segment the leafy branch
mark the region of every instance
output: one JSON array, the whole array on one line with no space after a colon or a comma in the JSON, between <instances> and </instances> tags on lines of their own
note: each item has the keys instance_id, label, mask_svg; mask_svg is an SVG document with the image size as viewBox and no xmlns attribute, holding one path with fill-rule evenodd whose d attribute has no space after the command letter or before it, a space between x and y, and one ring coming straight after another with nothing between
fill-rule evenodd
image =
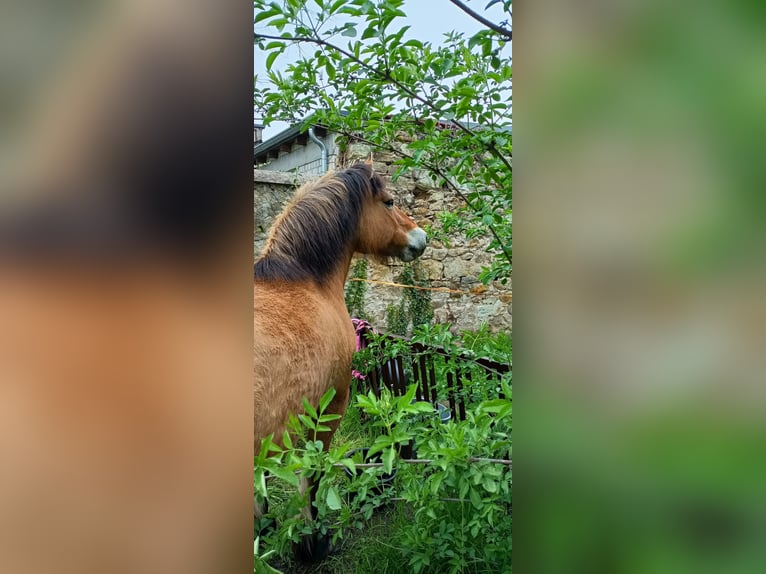
<instances>
[{"instance_id":1,"label":"leafy branch","mask_svg":"<svg viewBox=\"0 0 766 574\"><path fill-rule=\"evenodd\" d=\"M494 31L509 41L512 41L512 30L503 27L490 21L473 10L464 3L459 0L450 0L453 4L482 24L488 28Z\"/></svg>"},{"instance_id":2,"label":"leafy branch","mask_svg":"<svg viewBox=\"0 0 766 574\"><path fill-rule=\"evenodd\" d=\"M257 40L281 40L299 43L308 43L330 49L344 56L373 74L394 85L408 96L424 105L438 115L445 115L446 111L437 106L431 101L412 90L392 76L390 67L382 70L369 65L346 50L326 40L315 36L301 37L286 35L279 36L260 33L255 32L253 37ZM487 150L503 163L508 170L513 171L511 162L490 140L486 145ZM463 123L453 118L446 120L454 126L467 134L476 137L476 132Z\"/></svg>"}]
</instances>

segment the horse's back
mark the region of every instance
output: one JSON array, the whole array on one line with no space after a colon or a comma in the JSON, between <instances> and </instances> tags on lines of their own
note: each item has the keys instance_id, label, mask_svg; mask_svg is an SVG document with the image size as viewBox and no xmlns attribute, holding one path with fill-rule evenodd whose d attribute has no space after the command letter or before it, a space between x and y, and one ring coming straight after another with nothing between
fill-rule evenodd
<instances>
[{"instance_id":1,"label":"horse's back","mask_svg":"<svg viewBox=\"0 0 766 574\"><path fill-rule=\"evenodd\" d=\"M350 365L354 349L354 332L345 306L329 302L319 290L310 285L280 284L256 282L254 286L254 420L256 444L263 437L271 433L279 438L290 413L302 412L302 400L304 396L315 406L320 398L330 387L341 388L350 382Z\"/></svg>"}]
</instances>

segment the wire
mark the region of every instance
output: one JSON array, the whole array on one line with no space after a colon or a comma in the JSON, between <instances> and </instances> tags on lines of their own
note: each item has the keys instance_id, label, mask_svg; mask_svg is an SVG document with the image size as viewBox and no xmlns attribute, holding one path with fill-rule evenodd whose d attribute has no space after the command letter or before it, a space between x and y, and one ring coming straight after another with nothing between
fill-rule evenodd
<instances>
[{"instance_id":1,"label":"wire","mask_svg":"<svg viewBox=\"0 0 766 574\"><path fill-rule=\"evenodd\" d=\"M364 282L389 286L419 290L443 292L448 293L455 293L469 295L480 295L485 292L479 287L472 290L455 290L447 288L435 287L427 287L411 285L360 278L350 278L349 281ZM507 294L512 297L512 291Z\"/></svg>"}]
</instances>

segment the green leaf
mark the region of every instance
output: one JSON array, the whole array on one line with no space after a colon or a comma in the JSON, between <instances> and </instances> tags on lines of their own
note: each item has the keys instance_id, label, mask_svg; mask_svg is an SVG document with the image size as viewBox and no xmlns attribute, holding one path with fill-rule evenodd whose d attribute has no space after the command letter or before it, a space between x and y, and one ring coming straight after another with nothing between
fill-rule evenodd
<instances>
[{"instance_id":1,"label":"green leaf","mask_svg":"<svg viewBox=\"0 0 766 574\"><path fill-rule=\"evenodd\" d=\"M430 402L419 401L414 403L409 406L409 412L420 413L429 413L434 411L434 407Z\"/></svg>"},{"instance_id":2,"label":"green leaf","mask_svg":"<svg viewBox=\"0 0 766 574\"><path fill-rule=\"evenodd\" d=\"M278 51L273 51L268 54L268 55L266 59L266 67L269 71L270 70L276 58L279 56L280 52Z\"/></svg>"},{"instance_id":3,"label":"green leaf","mask_svg":"<svg viewBox=\"0 0 766 574\"><path fill-rule=\"evenodd\" d=\"M338 492L334 486L330 486L328 489L326 502L328 507L332 510L340 510L342 506L340 498Z\"/></svg>"},{"instance_id":4,"label":"green leaf","mask_svg":"<svg viewBox=\"0 0 766 574\"><path fill-rule=\"evenodd\" d=\"M386 473L391 473L393 468L393 463L395 454L395 450L393 448L389 448L384 452L382 457L383 467Z\"/></svg>"},{"instance_id":5,"label":"green leaf","mask_svg":"<svg viewBox=\"0 0 766 574\"><path fill-rule=\"evenodd\" d=\"M356 37L357 33L357 31L354 25L350 25L345 28L341 34L342 36L351 37Z\"/></svg>"},{"instance_id":6,"label":"green leaf","mask_svg":"<svg viewBox=\"0 0 766 574\"><path fill-rule=\"evenodd\" d=\"M501 399L492 399L485 401L481 402L481 408L488 412L499 412L507 410L510 407L512 407L512 402L506 399Z\"/></svg>"},{"instance_id":7,"label":"green leaf","mask_svg":"<svg viewBox=\"0 0 766 574\"><path fill-rule=\"evenodd\" d=\"M355 475L356 471L356 465L353 460L349 458L345 458L340 461L339 462L353 474L351 475Z\"/></svg>"},{"instance_id":8,"label":"green leaf","mask_svg":"<svg viewBox=\"0 0 766 574\"><path fill-rule=\"evenodd\" d=\"M485 477L483 481L483 485L485 490L490 493L496 493L498 490L497 482L489 477Z\"/></svg>"},{"instance_id":9,"label":"green leaf","mask_svg":"<svg viewBox=\"0 0 766 574\"><path fill-rule=\"evenodd\" d=\"M303 414L299 414L298 417L301 422L304 426L305 428L313 430L315 429L315 422L309 417Z\"/></svg>"},{"instance_id":10,"label":"green leaf","mask_svg":"<svg viewBox=\"0 0 766 574\"><path fill-rule=\"evenodd\" d=\"M390 447L394 444L391 438L387 435L383 435L377 437L373 444L369 449L367 456L370 457L376 453Z\"/></svg>"},{"instance_id":11,"label":"green leaf","mask_svg":"<svg viewBox=\"0 0 766 574\"><path fill-rule=\"evenodd\" d=\"M267 495L265 476L263 469L257 469L255 472L255 490L258 495L265 498Z\"/></svg>"},{"instance_id":12,"label":"green leaf","mask_svg":"<svg viewBox=\"0 0 766 574\"><path fill-rule=\"evenodd\" d=\"M469 494L469 498L472 504L477 510L482 508L483 504L481 497L477 490L472 489Z\"/></svg>"},{"instance_id":13,"label":"green leaf","mask_svg":"<svg viewBox=\"0 0 766 574\"><path fill-rule=\"evenodd\" d=\"M361 39L363 40L368 39L374 37L378 35L378 30L371 26L367 28L366 28L362 34Z\"/></svg>"},{"instance_id":14,"label":"green leaf","mask_svg":"<svg viewBox=\"0 0 766 574\"><path fill-rule=\"evenodd\" d=\"M398 399L398 404L400 409L403 409L410 406L410 405L414 399L416 393L417 387L414 383L408 387L408 388L406 393Z\"/></svg>"},{"instance_id":15,"label":"green leaf","mask_svg":"<svg viewBox=\"0 0 766 574\"><path fill-rule=\"evenodd\" d=\"M345 6L339 10L338 9L338 13L343 14L347 14L351 16L357 17L361 17L363 14L361 10L357 8L353 8L348 6Z\"/></svg>"},{"instance_id":16,"label":"green leaf","mask_svg":"<svg viewBox=\"0 0 766 574\"><path fill-rule=\"evenodd\" d=\"M317 411L315 409L309 402L305 397L301 400L306 414L308 415L313 419L317 419L318 417Z\"/></svg>"},{"instance_id":17,"label":"green leaf","mask_svg":"<svg viewBox=\"0 0 766 574\"><path fill-rule=\"evenodd\" d=\"M260 12L254 16L254 23L258 23L279 13L279 10L275 8L271 8L271 9Z\"/></svg>"},{"instance_id":18,"label":"green leaf","mask_svg":"<svg viewBox=\"0 0 766 574\"><path fill-rule=\"evenodd\" d=\"M338 414L324 414L320 416L319 415L318 421L321 422L329 422L343 418L342 417L342 415Z\"/></svg>"},{"instance_id":19,"label":"green leaf","mask_svg":"<svg viewBox=\"0 0 766 574\"><path fill-rule=\"evenodd\" d=\"M287 469L277 466L270 468L271 474L284 481L292 485L297 487L300 481L299 477L296 473L291 470Z\"/></svg>"},{"instance_id":20,"label":"green leaf","mask_svg":"<svg viewBox=\"0 0 766 574\"><path fill-rule=\"evenodd\" d=\"M343 7L347 0L338 0L329 6L328 10L331 14L336 12L342 7Z\"/></svg>"},{"instance_id":21,"label":"green leaf","mask_svg":"<svg viewBox=\"0 0 766 574\"><path fill-rule=\"evenodd\" d=\"M283 436L283 443L286 449L291 450L293 449L292 437L288 431L284 431Z\"/></svg>"},{"instance_id":22,"label":"green leaf","mask_svg":"<svg viewBox=\"0 0 766 574\"><path fill-rule=\"evenodd\" d=\"M320 400L319 407L320 412L324 412L335 396L337 391L331 387L328 391L324 393Z\"/></svg>"}]
</instances>

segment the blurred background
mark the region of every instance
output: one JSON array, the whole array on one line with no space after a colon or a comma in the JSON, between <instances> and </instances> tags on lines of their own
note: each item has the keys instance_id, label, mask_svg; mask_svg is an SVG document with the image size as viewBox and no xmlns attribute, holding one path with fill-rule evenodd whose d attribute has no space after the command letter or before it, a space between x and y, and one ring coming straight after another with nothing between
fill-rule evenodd
<instances>
[{"instance_id":1,"label":"blurred background","mask_svg":"<svg viewBox=\"0 0 766 574\"><path fill-rule=\"evenodd\" d=\"M516 220L515 233L516 501L514 516L517 569L539 572L759 572L765 569L766 477L764 398L764 241L766 237L763 146L766 123L766 39L763 6L755 2L570 2L546 0L521 5L516 13Z\"/></svg>"},{"instance_id":2,"label":"blurred background","mask_svg":"<svg viewBox=\"0 0 766 574\"><path fill-rule=\"evenodd\" d=\"M0 423L0 572L217 572L249 569L252 557L252 293L252 160L251 9L204 0L12 1L0 5Z\"/></svg>"}]
</instances>

